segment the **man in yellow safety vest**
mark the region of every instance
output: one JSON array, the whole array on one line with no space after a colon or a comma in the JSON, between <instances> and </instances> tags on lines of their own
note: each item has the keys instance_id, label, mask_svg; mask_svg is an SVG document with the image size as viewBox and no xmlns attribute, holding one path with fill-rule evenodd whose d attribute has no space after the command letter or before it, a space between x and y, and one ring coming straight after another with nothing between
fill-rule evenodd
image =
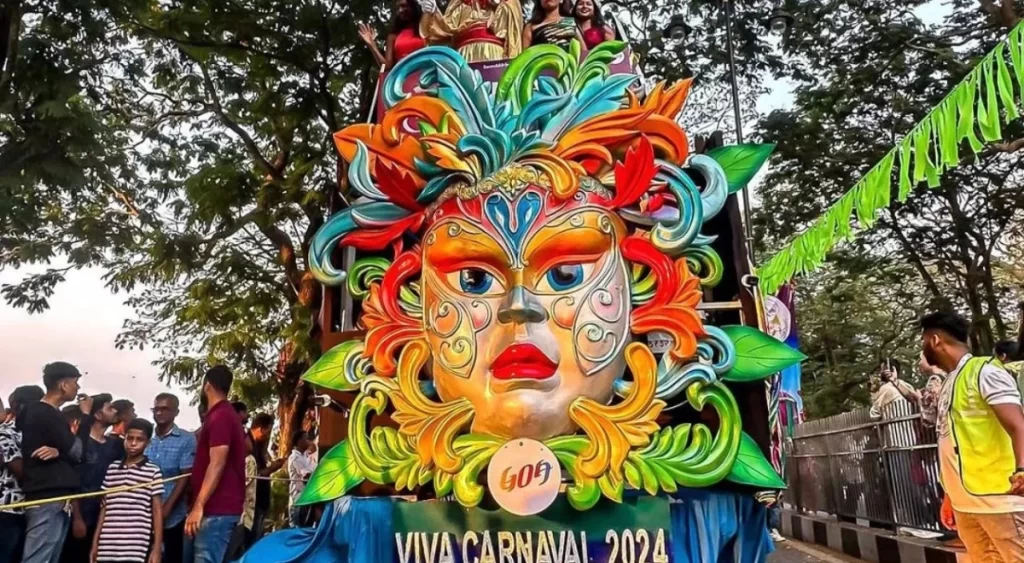
<instances>
[{"instance_id":1,"label":"man in yellow safety vest","mask_svg":"<svg viewBox=\"0 0 1024 563\"><path fill-rule=\"evenodd\" d=\"M942 483L947 495L942 510L942 523L958 531L973 560L988 562L1024 562L1024 412L1016 382L996 358L972 356L967 345L969 324L963 317L954 313L941 312L928 315L921 320L923 353L928 363L949 373L940 392L938 412L939 453Z\"/></svg>"}]
</instances>

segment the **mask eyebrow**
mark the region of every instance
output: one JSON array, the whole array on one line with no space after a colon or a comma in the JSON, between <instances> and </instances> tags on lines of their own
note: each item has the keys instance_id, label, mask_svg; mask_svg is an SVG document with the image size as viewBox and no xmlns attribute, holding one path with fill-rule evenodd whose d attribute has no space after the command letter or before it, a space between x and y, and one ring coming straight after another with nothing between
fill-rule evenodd
<instances>
[{"instance_id":1,"label":"mask eyebrow","mask_svg":"<svg viewBox=\"0 0 1024 563\"><path fill-rule=\"evenodd\" d=\"M558 227L546 227L537 232L524 251L524 262L529 265L530 269L538 273L544 272L557 265L573 263L594 263L613 248L613 236L587 223L578 227L565 228L565 224Z\"/></svg>"},{"instance_id":2,"label":"mask eyebrow","mask_svg":"<svg viewBox=\"0 0 1024 563\"><path fill-rule=\"evenodd\" d=\"M505 272L510 267L510 260L505 250L487 233L463 225L460 220L437 225L432 233L437 238L432 242L427 243L425 253L426 263L444 273L449 273L467 267L477 265L485 265L498 272ZM450 225L460 228L454 236L450 234Z\"/></svg>"}]
</instances>

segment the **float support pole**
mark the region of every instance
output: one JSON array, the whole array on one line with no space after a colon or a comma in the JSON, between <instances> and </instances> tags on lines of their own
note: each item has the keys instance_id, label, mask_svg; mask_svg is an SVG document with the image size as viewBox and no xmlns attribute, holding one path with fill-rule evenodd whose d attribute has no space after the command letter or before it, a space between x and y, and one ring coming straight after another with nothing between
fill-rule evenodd
<instances>
[{"instance_id":1,"label":"float support pole","mask_svg":"<svg viewBox=\"0 0 1024 563\"><path fill-rule=\"evenodd\" d=\"M736 66L735 49L732 26L734 0L723 0L722 8L724 13L729 70L732 94L736 133L736 142L741 145L744 141L739 88ZM742 189L743 203L743 211L744 233L748 255L751 263L755 263L755 251L753 241L749 187Z\"/></svg>"}]
</instances>

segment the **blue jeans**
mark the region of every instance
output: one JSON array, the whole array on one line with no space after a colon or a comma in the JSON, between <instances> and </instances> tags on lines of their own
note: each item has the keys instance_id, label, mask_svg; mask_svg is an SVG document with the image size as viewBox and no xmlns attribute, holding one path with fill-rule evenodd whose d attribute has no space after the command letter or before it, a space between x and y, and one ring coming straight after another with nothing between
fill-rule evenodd
<instances>
[{"instance_id":1,"label":"blue jeans","mask_svg":"<svg viewBox=\"0 0 1024 563\"><path fill-rule=\"evenodd\" d=\"M29 508L25 511L26 527L22 563L58 563L71 520L68 514L64 509L66 503L57 502Z\"/></svg>"},{"instance_id":2,"label":"blue jeans","mask_svg":"<svg viewBox=\"0 0 1024 563\"><path fill-rule=\"evenodd\" d=\"M186 537L184 549L185 555L184 562L189 563L223 563L234 528L240 522L240 516L235 515L231 516L207 516L202 519L199 530L194 538Z\"/></svg>"},{"instance_id":3,"label":"blue jeans","mask_svg":"<svg viewBox=\"0 0 1024 563\"><path fill-rule=\"evenodd\" d=\"M781 528L781 509L778 503L767 509L768 530L777 530Z\"/></svg>"}]
</instances>

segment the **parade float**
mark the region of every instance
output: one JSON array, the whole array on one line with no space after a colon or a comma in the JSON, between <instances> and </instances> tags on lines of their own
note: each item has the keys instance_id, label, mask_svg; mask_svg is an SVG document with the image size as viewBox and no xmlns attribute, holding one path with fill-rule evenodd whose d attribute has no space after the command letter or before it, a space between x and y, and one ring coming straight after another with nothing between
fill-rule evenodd
<instances>
[{"instance_id":1,"label":"parade float","mask_svg":"<svg viewBox=\"0 0 1024 563\"><path fill-rule=\"evenodd\" d=\"M767 379L803 359L799 353L759 329L763 316L738 223L736 195L766 161L769 145L720 146L697 154L677 120L690 88L689 80L643 92L629 67L623 42L607 42L585 53L575 41L568 51L549 45L530 47L509 62L469 64L456 49L430 46L404 59L381 81L379 118L335 133L347 199L319 231L307 259L325 288L324 353L303 378L347 407L344 417L324 409L321 419L321 459L298 504L325 506L317 528L277 531L251 549L244 561L629 563L763 561L770 548L759 492L785 488L771 462Z\"/></svg>"}]
</instances>

